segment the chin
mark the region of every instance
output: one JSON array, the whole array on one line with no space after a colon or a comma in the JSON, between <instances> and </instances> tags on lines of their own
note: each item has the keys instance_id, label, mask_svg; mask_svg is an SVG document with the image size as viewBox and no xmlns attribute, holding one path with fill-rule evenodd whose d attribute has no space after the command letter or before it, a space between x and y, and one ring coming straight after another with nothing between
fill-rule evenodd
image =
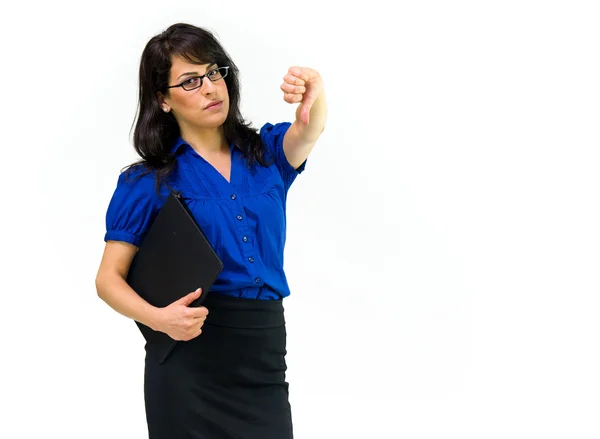
<instances>
[{"instance_id":1,"label":"chin","mask_svg":"<svg viewBox=\"0 0 600 439\"><path fill-rule=\"evenodd\" d=\"M204 128L217 128L223 125L226 119L226 115L224 115L220 117L216 117L216 114L215 117L199 121L198 125L203 127Z\"/></svg>"},{"instance_id":2,"label":"chin","mask_svg":"<svg viewBox=\"0 0 600 439\"><path fill-rule=\"evenodd\" d=\"M220 121L218 125L222 125L226 120L228 115L228 108L221 110L223 111L218 113L218 118L216 114L215 117L215 119Z\"/></svg>"},{"instance_id":3,"label":"chin","mask_svg":"<svg viewBox=\"0 0 600 439\"><path fill-rule=\"evenodd\" d=\"M217 123L219 126L223 124L227 118L228 113L222 113L224 114L219 114L219 117L216 117L215 115L215 121L219 121Z\"/></svg>"}]
</instances>

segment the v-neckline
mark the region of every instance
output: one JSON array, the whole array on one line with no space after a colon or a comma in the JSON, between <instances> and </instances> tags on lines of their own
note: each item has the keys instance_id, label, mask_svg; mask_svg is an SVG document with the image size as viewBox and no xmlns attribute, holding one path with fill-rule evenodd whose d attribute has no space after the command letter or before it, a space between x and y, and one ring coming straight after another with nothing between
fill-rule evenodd
<instances>
[{"instance_id":1,"label":"v-neckline","mask_svg":"<svg viewBox=\"0 0 600 439\"><path fill-rule=\"evenodd\" d=\"M229 144L229 157L230 163L229 176L229 180L210 162L196 152L196 153L209 167L213 173L217 174L220 181L226 184L229 189L233 184L233 179L235 174L234 171L234 150L233 145Z\"/></svg>"}]
</instances>

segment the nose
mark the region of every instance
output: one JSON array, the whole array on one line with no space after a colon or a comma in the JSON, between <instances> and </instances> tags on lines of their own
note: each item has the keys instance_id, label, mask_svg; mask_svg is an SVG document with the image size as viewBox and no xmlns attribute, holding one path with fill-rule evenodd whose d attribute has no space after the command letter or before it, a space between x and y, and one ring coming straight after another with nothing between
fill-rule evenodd
<instances>
[{"instance_id":1,"label":"nose","mask_svg":"<svg viewBox=\"0 0 600 439\"><path fill-rule=\"evenodd\" d=\"M215 88L215 84L207 78L204 78L203 81L202 86L202 90L203 94L208 95L214 92Z\"/></svg>"}]
</instances>

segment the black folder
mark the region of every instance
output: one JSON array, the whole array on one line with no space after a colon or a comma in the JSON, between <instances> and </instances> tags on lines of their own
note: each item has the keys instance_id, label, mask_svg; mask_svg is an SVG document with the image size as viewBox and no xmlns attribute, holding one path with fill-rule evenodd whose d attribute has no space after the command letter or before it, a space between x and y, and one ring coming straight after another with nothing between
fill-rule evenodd
<instances>
[{"instance_id":1,"label":"black folder","mask_svg":"<svg viewBox=\"0 0 600 439\"><path fill-rule=\"evenodd\" d=\"M173 191L169 195L139 247L138 251L132 262L126 281L144 300L157 307L165 307L201 287L203 294L189 306L200 306L223 268L222 262L188 209L179 192ZM162 332L153 330L140 322L135 321L146 341L146 352L154 357L160 363L164 362L178 342Z\"/></svg>"}]
</instances>

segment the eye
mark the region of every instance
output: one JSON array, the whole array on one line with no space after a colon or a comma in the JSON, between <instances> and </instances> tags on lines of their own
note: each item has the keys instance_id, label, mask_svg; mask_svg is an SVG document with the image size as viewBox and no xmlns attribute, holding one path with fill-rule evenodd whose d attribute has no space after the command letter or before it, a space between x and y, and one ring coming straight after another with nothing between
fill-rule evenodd
<instances>
[{"instance_id":1,"label":"eye","mask_svg":"<svg viewBox=\"0 0 600 439\"><path fill-rule=\"evenodd\" d=\"M199 86L201 81L199 77L193 77L183 82L183 85L188 88L193 87Z\"/></svg>"},{"instance_id":2,"label":"eye","mask_svg":"<svg viewBox=\"0 0 600 439\"><path fill-rule=\"evenodd\" d=\"M220 72L218 68L216 68L212 70L207 75L211 77L220 76Z\"/></svg>"}]
</instances>

